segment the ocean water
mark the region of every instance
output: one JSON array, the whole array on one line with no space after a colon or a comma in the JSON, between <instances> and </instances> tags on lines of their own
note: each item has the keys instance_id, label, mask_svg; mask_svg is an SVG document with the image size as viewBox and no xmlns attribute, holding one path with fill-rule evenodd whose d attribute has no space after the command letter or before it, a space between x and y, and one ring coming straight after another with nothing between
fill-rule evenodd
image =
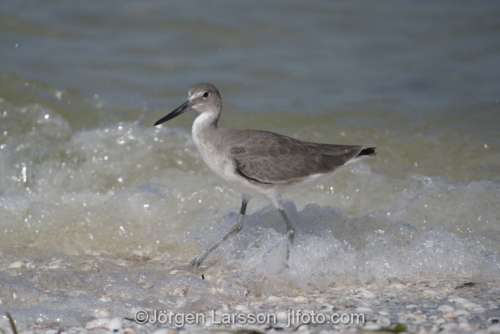
<instances>
[{"instance_id":1,"label":"ocean water","mask_svg":"<svg viewBox=\"0 0 500 334\"><path fill-rule=\"evenodd\" d=\"M222 305L275 295L295 296L343 286L454 279L500 284L500 5L495 1L477 1L472 8L466 1L321 2L309 3L294 1L270 6L267 2L216 2L209 6L200 1L169 4L159 1L90 2L3 2L0 6L0 303L0 313L10 311L21 329L40 324L80 325L96 316L129 316L138 308L166 308L188 312L216 309ZM269 130L314 142L376 145L378 155L341 171L326 183L285 195L284 207L296 229L295 244L291 250L289 268L283 266L286 241L283 224L277 211L264 200L251 200L243 230L208 257L200 272L176 271L236 223L241 195L221 185L204 164L189 135L194 114L186 114L155 129L152 123L184 102L191 84L210 81L220 89L224 104L220 126ZM0 318L1 328L8 328L6 319Z\"/></svg>"}]
</instances>

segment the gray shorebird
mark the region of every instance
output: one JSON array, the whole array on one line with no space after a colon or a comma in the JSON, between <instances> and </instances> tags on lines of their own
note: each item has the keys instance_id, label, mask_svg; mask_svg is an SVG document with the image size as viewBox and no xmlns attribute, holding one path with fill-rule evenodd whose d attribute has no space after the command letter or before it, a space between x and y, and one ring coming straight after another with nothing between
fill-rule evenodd
<instances>
[{"instance_id":1,"label":"gray shorebird","mask_svg":"<svg viewBox=\"0 0 500 334\"><path fill-rule=\"evenodd\" d=\"M219 128L217 124L221 114L222 106L221 95L215 86L207 83L199 83L189 89L188 100L170 113L156 122L155 126L174 118L192 109L199 113L192 126L193 139L203 159L208 166L224 184L242 193L242 202L238 221L229 232L191 261L188 267L198 267L209 254L228 238L238 233L242 228L247 205L251 197L255 196L267 198L274 204L286 225L288 237L287 250L287 261L294 238L295 231L281 204L281 195L289 190L322 182L330 177L341 167L375 155L375 148L358 145L338 145L306 142L272 132L256 130L241 130L225 128Z\"/></svg>"}]
</instances>

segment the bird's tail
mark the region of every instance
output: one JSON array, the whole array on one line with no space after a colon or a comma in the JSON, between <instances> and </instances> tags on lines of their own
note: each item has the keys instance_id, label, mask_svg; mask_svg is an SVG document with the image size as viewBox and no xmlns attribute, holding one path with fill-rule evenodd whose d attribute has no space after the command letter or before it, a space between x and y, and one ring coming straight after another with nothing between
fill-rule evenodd
<instances>
[{"instance_id":1,"label":"bird's tail","mask_svg":"<svg viewBox=\"0 0 500 334\"><path fill-rule=\"evenodd\" d=\"M361 151L356 157L357 158L359 158L365 156L375 156L376 154L375 149L377 148L373 147L369 147L371 148L366 148L362 150Z\"/></svg>"}]
</instances>

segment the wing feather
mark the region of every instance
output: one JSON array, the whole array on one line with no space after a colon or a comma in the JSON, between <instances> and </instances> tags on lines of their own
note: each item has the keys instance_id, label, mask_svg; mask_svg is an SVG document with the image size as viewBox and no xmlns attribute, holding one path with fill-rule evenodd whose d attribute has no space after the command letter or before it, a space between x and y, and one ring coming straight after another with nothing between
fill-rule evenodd
<instances>
[{"instance_id":1,"label":"wing feather","mask_svg":"<svg viewBox=\"0 0 500 334\"><path fill-rule=\"evenodd\" d=\"M344 165L359 154L364 147L357 145L335 145L304 142L286 136L264 131L256 131L259 135L251 135L245 140L230 149L231 156L239 173L250 180L262 183L283 183L307 177L314 174L330 172Z\"/></svg>"}]
</instances>

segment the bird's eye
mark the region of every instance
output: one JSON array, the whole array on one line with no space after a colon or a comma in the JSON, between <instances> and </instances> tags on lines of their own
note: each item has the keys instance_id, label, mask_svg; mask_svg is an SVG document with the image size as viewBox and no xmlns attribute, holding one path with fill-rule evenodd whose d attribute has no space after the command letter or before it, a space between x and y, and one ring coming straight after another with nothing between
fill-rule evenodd
<instances>
[{"instance_id":1,"label":"bird's eye","mask_svg":"<svg viewBox=\"0 0 500 334\"><path fill-rule=\"evenodd\" d=\"M205 98L209 96L209 94L210 93L206 92L203 94L203 98L204 96Z\"/></svg>"}]
</instances>

